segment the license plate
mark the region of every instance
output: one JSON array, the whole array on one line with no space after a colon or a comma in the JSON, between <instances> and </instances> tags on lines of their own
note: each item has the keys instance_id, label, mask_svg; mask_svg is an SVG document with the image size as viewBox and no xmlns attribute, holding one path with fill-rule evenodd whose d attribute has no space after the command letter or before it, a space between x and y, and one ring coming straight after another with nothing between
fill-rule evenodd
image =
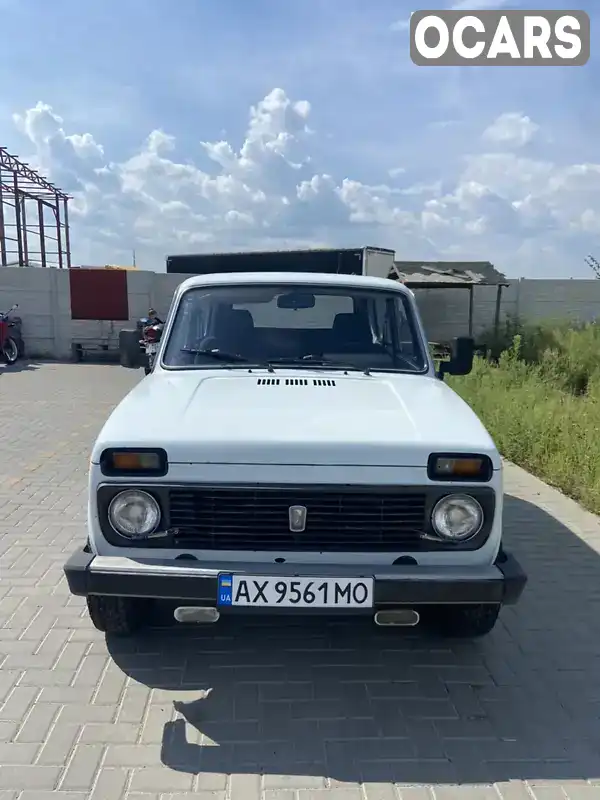
<instances>
[{"instance_id":1,"label":"license plate","mask_svg":"<svg viewBox=\"0 0 600 800\"><path fill-rule=\"evenodd\" d=\"M312 578L276 577L221 574L218 581L218 595L217 600L219 606L326 608L371 608L373 604L373 578Z\"/></svg>"},{"instance_id":2,"label":"license plate","mask_svg":"<svg viewBox=\"0 0 600 800\"><path fill-rule=\"evenodd\" d=\"M158 345L156 344L147 344L146 347L146 353L149 354L155 354L157 353Z\"/></svg>"}]
</instances>

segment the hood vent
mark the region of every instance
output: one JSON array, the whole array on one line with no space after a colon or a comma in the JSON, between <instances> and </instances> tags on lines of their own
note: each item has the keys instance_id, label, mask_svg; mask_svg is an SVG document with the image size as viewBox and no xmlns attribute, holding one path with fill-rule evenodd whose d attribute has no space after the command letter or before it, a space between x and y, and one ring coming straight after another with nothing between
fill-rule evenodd
<instances>
[{"instance_id":1,"label":"hood vent","mask_svg":"<svg viewBox=\"0 0 600 800\"><path fill-rule=\"evenodd\" d=\"M331 379L314 379L313 381L313 385L315 386L332 387L336 386L336 384L335 380Z\"/></svg>"},{"instance_id":2,"label":"hood vent","mask_svg":"<svg viewBox=\"0 0 600 800\"><path fill-rule=\"evenodd\" d=\"M277 378L257 378L257 386L278 386L282 385L289 386L307 386L311 385L317 387L336 387L336 381L332 379L313 379L310 381L304 378L287 378L284 380Z\"/></svg>"}]
</instances>

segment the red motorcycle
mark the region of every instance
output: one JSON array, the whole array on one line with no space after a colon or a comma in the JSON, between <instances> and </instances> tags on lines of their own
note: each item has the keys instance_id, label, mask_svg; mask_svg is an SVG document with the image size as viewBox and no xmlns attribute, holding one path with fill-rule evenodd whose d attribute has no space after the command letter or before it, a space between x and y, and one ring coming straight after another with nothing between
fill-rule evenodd
<instances>
[{"instance_id":1,"label":"red motorcycle","mask_svg":"<svg viewBox=\"0 0 600 800\"><path fill-rule=\"evenodd\" d=\"M11 335L14 323L9 319L9 315L18 308L18 304L14 304L7 312L0 312L0 354L6 364L13 365L17 360L19 356L19 349L16 339Z\"/></svg>"},{"instance_id":2,"label":"red motorcycle","mask_svg":"<svg viewBox=\"0 0 600 800\"><path fill-rule=\"evenodd\" d=\"M164 327L164 323L157 315L153 308L149 310L149 317L140 320L140 325L142 333L142 337L140 340L140 344L147 357L147 364L144 369L147 376L152 370Z\"/></svg>"}]
</instances>

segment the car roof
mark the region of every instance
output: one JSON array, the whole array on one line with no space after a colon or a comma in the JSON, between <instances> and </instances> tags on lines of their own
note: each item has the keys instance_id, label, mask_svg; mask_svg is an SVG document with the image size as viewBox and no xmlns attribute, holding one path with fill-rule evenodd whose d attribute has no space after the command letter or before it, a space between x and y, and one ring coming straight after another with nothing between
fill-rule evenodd
<instances>
[{"instance_id":1,"label":"car roof","mask_svg":"<svg viewBox=\"0 0 600 800\"><path fill-rule=\"evenodd\" d=\"M183 281L178 288L179 293L198 287L225 285L271 284L299 284L333 286L342 286L355 288L390 290L397 291L404 294L412 294L409 288L397 281L385 278L361 275L350 275L331 273L281 272L228 272L226 273L213 273L205 275L193 276Z\"/></svg>"}]
</instances>

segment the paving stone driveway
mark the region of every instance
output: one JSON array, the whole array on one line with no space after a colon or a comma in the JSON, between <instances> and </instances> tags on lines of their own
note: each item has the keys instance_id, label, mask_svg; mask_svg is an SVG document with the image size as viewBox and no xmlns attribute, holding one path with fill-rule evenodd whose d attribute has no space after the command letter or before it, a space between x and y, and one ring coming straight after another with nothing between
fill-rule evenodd
<instances>
[{"instance_id":1,"label":"paving stone driveway","mask_svg":"<svg viewBox=\"0 0 600 800\"><path fill-rule=\"evenodd\" d=\"M530 583L518 610L505 610L495 632L482 643L450 644L416 635L343 624L268 622L248 628L227 624L204 630L156 629L133 643L107 642L89 623L81 600L69 597L61 569L66 555L84 536L87 461L92 441L109 410L141 376L114 365L42 365L19 371L0 370L0 696L0 800L158 800L191 798L253 800L263 793L265 800L443 800L600 798L600 525L597 519L514 466L506 470L508 540L530 573Z\"/></svg>"}]
</instances>

